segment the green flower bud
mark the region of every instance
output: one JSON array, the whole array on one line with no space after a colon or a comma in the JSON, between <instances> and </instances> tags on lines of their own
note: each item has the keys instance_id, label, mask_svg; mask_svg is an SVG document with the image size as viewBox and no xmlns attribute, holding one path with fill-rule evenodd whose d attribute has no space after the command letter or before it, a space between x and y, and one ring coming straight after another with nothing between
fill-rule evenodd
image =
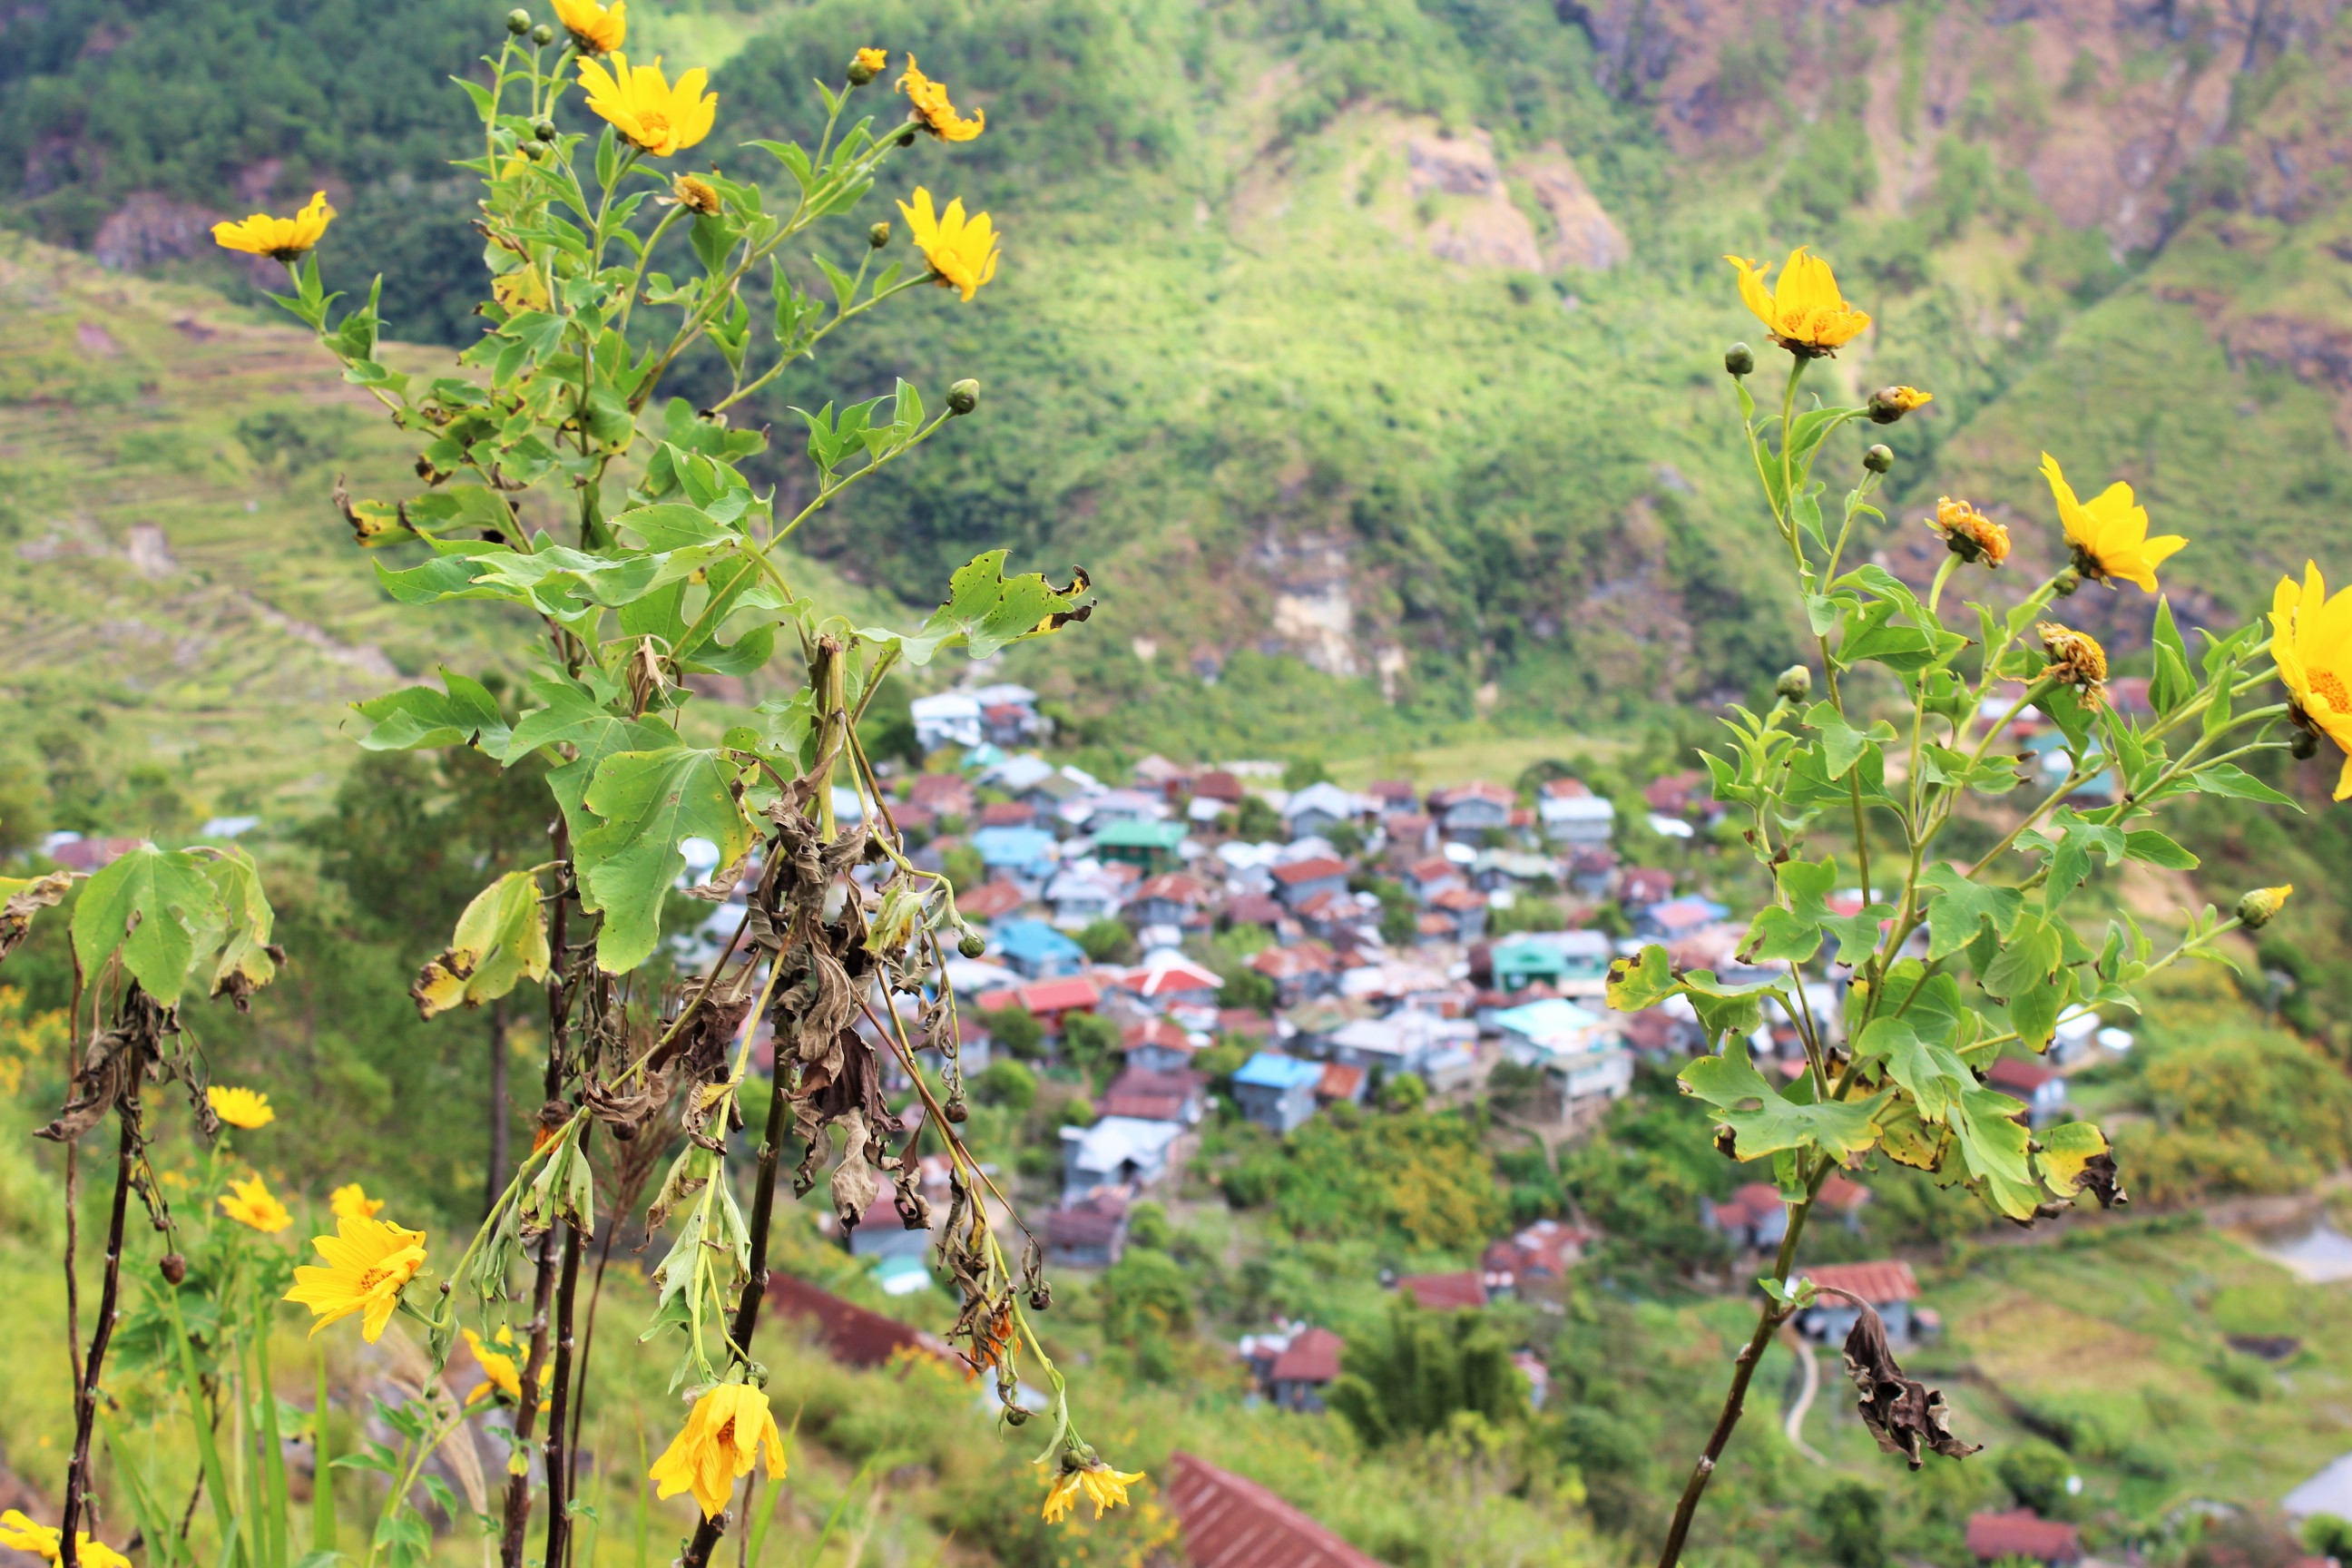
<instances>
[{"instance_id":1,"label":"green flower bud","mask_svg":"<svg viewBox=\"0 0 2352 1568\"><path fill-rule=\"evenodd\" d=\"M2290 884L2276 887L2255 889L2245 893L2237 903L2235 912L2238 919L2247 929L2258 930L2266 925L2282 909L2294 889Z\"/></svg>"},{"instance_id":2,"label":"green flower bud","mask_svg":"<svg viewBox=\"0 0 2352 1568\"><path fill-rule=\"evenodd\" d=\"M981 386L976 379L965 378L953 383L949 389L947 401L950 412L957 416L967 415L975 409L980 399Z\"/></svg>"},{"instance_id":3,"label":"green flower bud","mask_svg":"<svg viewBox=\"0 0 2352 1568\"><path fill-rule=\"evenodd\" d=\"M1791 704L1803 700L1809 694L1811 683L1811 670L1804 665L1794 665L1784 670L1777 679L1775 691L1777 696Z\"/></svg>"},{"instance_id":4,"label":"green flower bud","mask_svg":"<svg viewBox=\"0 0 2352 1568\"><path fill-rule=\"evenodd\" d=\"M533 43L541 47L546 47L553 42L556 35L554 30L550 25L542 23L536 26L531 29L530 37Z\"/></svg>"},{"instance_id":5,"label":"green flower bud","mask_svg":"<svg viewBox=\"0 0 2352 1568\"><path fill-rule=\"evenodd\" d=\"M542 144L535 141L519 142L517 149L518 153L527 160L535 162L541 158L545 151Z\"/></svg>"},{"instance_id":6,"label":"green flower bud","mask_svg":"<svg viewBox=\"0 0 2352 1568\"><path fill-rule=\"evenodd\" d=\"M532 129L534 136L541 142L554 142L560 134L558 127L552 120L545 117L541 117L533 121Z\"/></svg>"},{"instance_id":7,"label":"green flower bud","mask_svg":"<svg viewBox=\"0 0 2352 1568\"><path fill-rule=\"evenodd\" d=\"M974 960L980 959L986 951L986 941L981 933L968 931L959 942L958 950L964 958Z\"/></svg>"},{"instance_id":8,"label":"green flower bud","mask_svg":"<svg viewBox=\"0 0 2352 1568\"><path fill-rule=\"evenodd\" d=\"M509 13L505 24L509 32L519 37L530 30L531 23L528 10L517 8Z\"/></svg>"},{"instance_id":9,"label":"green flower bud","mask_svg":"<svg viewBox=\"0 0 2352 1568\"><path fill-rule=\"evenodd\" d=\"M2081 582L2081 574L2074 568L2070 566L2060 571L2053 579L2053 590L2060 596L2070 596L2077 590Z\"/></svg>"},{"instance_id":10,"label":"green flower bud","mask_svg":"<svg viewBox=\"0 0 2352 1568\"><path fill-rule=\"evenodd\" d=\"M877 250L887 246L891 237L891 225L887 221L877 221L868 229L867 239L870 247Z\"/></svg>"},{"instance_id":11,"label":"green flower bud","mask_svg":"<svg viewBox=\"0 0 2352 1568\"><path fill-rule=\"evenodd\" d=\"M915 141L916 133L912 128L908 128L900 133L897 140L897 144L902 148L911 146Z\"/></svg>"},{"instance_id":12,"label":"green flower bud","mask_svg":"<svg viewBox=\"0 0 2352 1568\"><path fill-rule=\"evenodd\" d=\"M1026 1424L1029 1418L1029 1414L1026 1409L1017 1405L1008 1405L1003 1407L1003 1414L1007 1424L1017 1427Z\"/></svg>"},{"instance_id":13,"label":"green flower bud","mask_svg":"<svg viewBox=\"0 0 2352 1568\"><path fill-rule=\"evenodd\" d=\"M2319 747L2319 737L2315 731L2298 726L2292 732L2289 747L2291 755L2297 761L2306 761L2315 755Z\"/></svg>"},{"instance_id":14,"label":"green flower bud","mask_svg":"<svg viewBox=\"0 0 2352 1568\"><path fill-rule=\"evenodd\" d=\"M1864 466L1868 471L1884 475L1891 470L1895 458L1891 448L1883 444L1874 444L1864 452Z\"/></svg>"},{"instance_id":15,"label":"green flower bud","mask_svg":"<svg viewBox=\"0 0 2352 1568\"><path fill-rule=\"evenodd\" d=\"M1734 377L1744 377L1755 370L1754 353L1749 345L1742 342L1736 342L1727 349L1724 356L1724 363L1727 372Z\"/></svg>"}]
</instances>

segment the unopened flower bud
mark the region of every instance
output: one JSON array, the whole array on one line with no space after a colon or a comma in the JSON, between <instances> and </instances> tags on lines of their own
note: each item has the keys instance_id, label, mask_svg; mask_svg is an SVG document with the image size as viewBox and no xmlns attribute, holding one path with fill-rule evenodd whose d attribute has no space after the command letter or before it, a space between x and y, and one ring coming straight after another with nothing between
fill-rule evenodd
<instances>
[{"instance_id":1,"label":"unopened flower bud","mask_svg":"<svg viewBox=\"0 0 2352 1568\"><path fill-rule=\"evenodd\" d=\"M1933 400L1933 395L1906 385L1895 385L1879 389L1871 395L1866 405L1868 415L1874 423L1887 425L1896 423L1907 414Z\"/></svg>"},{"instance_id":2,"label":"unopened flower bud","mask_svg":"<svg viewBox=\"0 0 2352 1568\"><path fill-rule=\"evenodd\" d=\"M2306 761L2317 753L2320 738L2315 731L2298 727L2293 731L2289 744L2290 754L2297 761Z\"/></svg>"},{"instance_id":3,"label":"unopened flower bud","mask_svg":"<svg viewBox=\"0 0 2352 1568\"><path fill-rule=\"evenodd\" d=\"M1003 1417L1007 1424L1016 1427L1024 1425L1029 1418L1029 1412L1024 1408L1017 1405L1008 1405L1003 1407Z\"/></svg>"},{"instance_id":4,"label":"unopened flower bud","mask_svg":"<svg viewBox=\"0 0 2352 1568\"><path fill-rule=\"evenodd\" d=\"M528 10L517 8L509 13L505 25L511 35L520 37L530 31L531 22Z\"/></svg>"},{"instance_id":5,"label":"unopened flower bud","mask_svg":"<svg viewBox=\"0 0 2352 1568\"><path fill-rule=\"evenodd\" d=\"M1755 367L1754 353L1749 345L1743 342L1736 342L1726 351L1724 363L1727 372L1734 377L1743 377L1752 373Z\"/></svg>"},{"instance_id":6,"label":"unopened flower bud","mask_svg":"<svg viewBox=\"0 0 2352 1568\"><path fill-rule=\"evenodd\" d=\"M1775 691L1777 696L1791 704L1803 700L1810 692L1811 682L1811 670L1804 665L1794 665L1781 672L1776 681Z\"/></svg>"},{"instance_id":7,"label":"unopened flower bud","mask_svg":"<svg viewBox=\"0 0 2352 1568\"><path fill-rule=\"evenodd\" d=\"M897 139L897 144L902 148L911 146L915 141L916 133L914 130L910 128L902 132Z\"/></svg>"},{"instance_id":8,"label":"unopened flower bud","mask_svg":"<svg viewBox=\"0 0 2352 1568\"><path fill-rule=\"evenodd\" d=\"M553 28L547 24L541 23L532 28L530 34L531 40L535 45L545 47L552 43L556 36Z\"/></svg>"},{"instance_id":9,"label":"unopened flower bud","mask_svg":"<svg viewBox=\"0 0 2352 1568\"><path fill-rule=\"evenodd\" d=\"M2245 893L2237 903L2235 912L2240 922L2248 929L2257 930L2266 925L2281 910L2294 890L2292 884L2256 889Z\"/></svg>"},{"instance_id":10,"label":"unopened flower bud","mask_svg":"<svg viewBox=\"0 0 2352 1568\"><path fill-rule=\"evenodd\" d=\"M1884 475L1891 470L1895 458L1891 448L1883 444L1874 444L1864 454L1864 467L1870 471Z\"/></svg>"},{"instance_id":11,"label":"unopened flower bud","mask_svg":"<svg viewBox=\"0 0 2352 1568\"><path fill-rule=\"evenodd\" d=\"M1041 1279L1028 1293L1028 1302L1033 1310L1042 1311L1049 1310L1052 1303L1052 1291L1050 1282Z\"/></svg>"},{"instance_id":12,"label":"unopened flower bud","mask_svg":"<svg viewBox=\"0 0 2352 1568\"><path fill-rule=\"evenodd\" d=\"M872 81L887 68L887 56L886 51L877 47L864 47L857 50L847 68L846 77L851 86L863 86Z\"/></svg>"},{"instance_id":13,"label":"unopened flower bud","mask_svg":"<svg viewBox=\"0 0 2352 1568\"><path fill-rule=\"evenodd\" d=\"M532 129L534 136L541 142L551 142L556 141L560 133L558 127L551 118L541 117L533 121Z\"/></svg>"},{"instance_id":14,"label":"unopened flower bud","mask_svg":"<svg viewBox=\"0 0 2352 1568\"><path fill-rule=\"evenodd\" d=\"M2072 595L2080 585L2081 574L2075 568L2070 566L2061 570L2053 580L2053 587L2056 595L2063 597Z\"/></svg>"},{"instance_id":15,"label":"unopened flower bud","mask_svg":"<svg viewBox=\"0 0 2352 1568\"><path fill-rule=\"evenodd\" d=\"M980 398L981 385L975 379L964 378L951 384L948 395L948 405L951 413L958 416L969 414L976 408Z\"/></svg>"},{"instance_id":16,"label":"unopened flower bud","mask_svg":"<svg viewBox=\"0 0 2352 1568\"><path fill-rule=\"evenodd\" d=\"M983 936L976 931L968 931L961 937L957 949L963 957L973 960L981 959L986 950L986 942Z\"/></svg>"},{"instance_id":17,"label":"unopened flower bud","mask_svg":"<svg viewBox=\"0 0 2352 1568\"><path fill-rule=\"evenodd\" d=\"M537 161L542 157L545 150L542 144L534 140L520 142L516 150L518 154L528 161Z\"/></svg>"},{"instance_id":18,"label":"unopened flower bud","mask_svg":"<svg viewBox=\"0 0 2352 1568\"><path fill-rule=\"evenodd\" d=\"M887 221L877 221L869 227L867 240L870 247L877 250L887 246L891 237L891 226Z\"/></svg>"},{"instance_id":19,"label":"unopened flower bud","mask_svg":"<svg viewBox=\"0 0 2352 1568\"><path fill-rule=\"evenodd\" d=\"M176 1287L184 1281L187 1271L187 1261L183 1255L175 1251L165 1255L159 1260L159 1270L167 1283Z\"/></svg>"}]
</instances>

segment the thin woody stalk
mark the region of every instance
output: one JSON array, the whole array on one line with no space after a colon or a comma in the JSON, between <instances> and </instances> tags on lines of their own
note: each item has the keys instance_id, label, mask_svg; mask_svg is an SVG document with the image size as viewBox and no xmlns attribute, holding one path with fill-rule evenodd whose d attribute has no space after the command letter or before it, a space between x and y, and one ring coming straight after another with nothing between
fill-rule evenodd
<instances>
[{"instance_id":1,"label":"thin woody stalk","mask_svg":"<svg viewBox=\"0 0 2352 1568\"><path fill-rule=\"evenodd\" d=\"M81 1530L87 1505L95 1500L91 1486L90 1452L100 1382L117 1313L121 1264L132 1164L137 1147L136 1101L127 1094L117 1110L120 1131L116 1178L109 1220L108 1240L97 1312L90 1343L77 1389L75 1440L69 1464L60 1522L59 1568L77 1568L77 1533Z\"/></svg>"},{"instance_id":2,"label":"thin woody stalk","mask_svg":"<svg viewBox=\"0 0 2352 1568\"><path fill-rule=\"evenodd\" d=\"M574 1305L583 1244L579 1226L568 1217L564 1222L561 1274L556 1295L555 1347L551 1411L544 1449L549 1510L543 1561L546 1568L564 1568L570 1557L570 1465L566 1458L567 1419L572 1413L572 1387ZM535 1391L526 1385L523 1402L530 1402ZM581 1158L585 1158L584 1146L588 1129L583 1129Z\"/></svg>"}]
</instances>

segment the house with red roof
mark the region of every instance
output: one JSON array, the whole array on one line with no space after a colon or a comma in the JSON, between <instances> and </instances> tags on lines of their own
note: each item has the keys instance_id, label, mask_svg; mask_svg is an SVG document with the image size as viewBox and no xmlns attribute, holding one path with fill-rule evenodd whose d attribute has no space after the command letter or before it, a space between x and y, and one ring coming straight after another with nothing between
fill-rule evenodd
<instances>
[{"instance_id":1,"label":"house with red roof","mask_svg":"<svg viewBox=\"0 0 2352 1568\"><path fill-rule=\"evenodd\" d=\"M1966 1525L1966 1544L1970 1553L1980 1562L2003 1562L2015 1559L2068 1568L2084 1561L2078 1531L2074 1525L2042 1519L2030 1509L1971 1515Z\"/></svg>"},{"instance_id":2,"label":"house with red roof","mask_svg":"<svg viewBox=\"0 0 2352 1568\"><path fill-rule=\"evenodd\" d=\"M1129 1221L1128 1193L1122 1187L1111 1186L1099 1189L1084 1198L1048 1212L1045 1216L1044 1239L1049 1263L1060 1267L1106 1268L1117 1264L1123 1254Z\"/></svg>"},{"instance_id":3,"label":"house with red roof","mask_svg":"<svg viewBox=\"0 0 2352 1568\"><path fill-rule=\"evenodd\" d=\"M1511 790L1487 781L1476 780L1433 793L1429 798L1430 808L1444 838L1459 841L1474 841L1487 832L1508 828L1517 798Z\"/></svg>"},{"instance_id":4,"label":"house with red roof","mask_svg":"<svg viewBox=\"0 0 2352 1568\"><path fill-rule=\"evenodd\" d=\"M960 893L957 901L958 910L973 921L985 924L1015 911L1027 902L1026 897L1018 887L1008 881L998 879Z\"/></svg>"},{"instance_id":5,"label":"house with red roof","mask_svg":"<svg viewBox=\"0 0 2352 1568\"><path fill-rule=\"evenodd\" d=\"M1344 1341L1338 1334L1317 1325L1300 1330L1274 1359L1265 1377L1265 1394L1282 1408L1319 1414L1324 1409L1324 1393L1339 1375Z\"/></svg>"},{"instance_id":6,"label":"house with red roof","mask_svg":"<svg viewBox=\"0 0 2352 1568\"><path fill-rule=\"evenodd\" d=\"M1485 931L1489 908L1487 896L1466 888L1455 887L1438 893L1430 902L1430 914L1442 922L1442 939L1465 943L1479 941Z\"/></svg>"},{"instance_id":7,"label":"house with red roof","mask_svg":"<svg viewBox=\"0 0 2352 1568\"><path fill-rule=\"evenodd\" d=\"M1228 806L1237 806L1245 795L1244 786L1234 773L1220 769L1212 769L1194 777L1191 784L1192 798L1213 800Z\"/></svg>"},{"instance_id":8,"label":"house with red roof","mask_svg":"<svg viewBox=\"0 0 2352 1568\"><path fill-rule=\"evenodd\" d=\"M1036 825L1036 809L1031 802L1022 800L991 802L980 807L978 826L983 827L1029 827Z\"/></svg>"},{"instance_id":9,"label":"house with red roof","mask_svg":"<svg viewBox=\"0 0 2352 1568\"><path fill-rule=\"evenodd\" d=\"M1395 1286L1424 1310L1444 1311L1483 1309L1487 1304L1488 1295L1481 1271L1473 1269L1450 1272L1399 1277Z\"/></svg>"},{"instance_id":10,"label":"house with red roof","mask_svg":"<svg viewBox=\"0 0 2352 1568\"><path fill-rule=\"evenodd\" d=\"M1660 868L1629 868L1619 878L1618 900L1621 906L1629 915L1654 905L1664 902L1673 897L1675 878L1671 871Z\"/></svg>"},{"instance_id":11,"label":"house with red roof","mask_svg":"<svg viewBox=\"0 0 2352 1568\"><path fill-rule=\"evenodd\" d=\"M1182 1534L1183 1556L1192 1568L1381 1568L1381 1564L1259 1484L1236 1475L1181 1449L1171 1454L1164 1491Z\"/></svg>"},{"instance_id":12,"label":"house with red roof","mask_svg":"<svg viewBox=\"0 0 2352 1568\"><path fill-rule=\"evenodd\" d=\"M1277 930L1287 921L1287 912L1282 904L1267 893L1245 892L1233 896L1226 903L1223 919L1226 927L1257 925L1270 931Z\"/></svg>"},{"instance_id":13,"label":"house with red roof","mask_svg":"<svg viewBox=\"0 0 2352 1568\"><path fill-rule=\"evenodd\" d=\"M1514 1235L1491 1243L1481 1256L1480 1271L1490 1299L1542 1292L1556 1286L1582 1258L1584 1247L1596 1238L1595 1234L1565 1221L1547 1217L1537 1221Z\"/></svg>"},{"instance_id":14,"label":"house with red roof","mask_svg":"<svg viewBox=\"0 0 2352 1568\"><path fill-rule=\"evenodd\" d=\"M1468 886L1466 869L1443 856L1430 856L1416 861L1405 872L1402 879L1407 889L1421 902L1427 903L1444 891Z\"/></svg>"},{"instance_id":15,"label":"house with red roof","mask_svg":"<svg viewBox=\"0 0 2352 1568\"><path fill-rule=\"evenodd\" d=\"M1722 1200L1700 1199L1700 1221L1725 1237L1735 1251L1759 1250L1777 1247L1787 1232L1789 1210L1777 1186L1765 1183L1749 1183L1738 1187L1730 1196Z\"/></svg>"},{"instance_id":16,"label":"house with red roof","mask_svg":"<svg viewBox=\"0 0 2352 1568\"><path fill-rule=\"evenodd\" d=\"M1098 1107L1101 1115L1154 1121L1167 1121L1188 1127L1197 1125L1204 1114L1206 1100L1201 1075L1190 1070L1157 1072L1130 1065L1115 1077L1108 1087Z\"/></svg>"},{"instance_id":17,"label":"house with red roof","mask_svg":"<svg viewBox=\"0 0 2352 1568\"><path fill-rule=\"evenodd\" d=\"M907 797L909 803L941 816L970 817L973 811L976 798L973 785L962 775L951 773L923 773L914 777L908 785Z\"/></svg>"},{"instance_id":18,"label":"house with red roof","mask_svg":"<svg viewBox=\"0 0 2352 1568\"><path fill-rule=\"evenodd\" d=\"M1318 1103L1326 1107L1343 1100L1352 1104L1362 1104L1368 1087L1368 1068L1334 1062L1326 1064L1315 1091Z\"/></svg>"},{"instance_id":19,"label":"house with red roof","mask_svg":"<svg viewBox=\"0 0 2352 1568\"><path fill-rule=\"evenodd\" d=\"M816 1286L779 1270L771 1270L765 1291L769 1308L779 1316L798 1320L835 1359L849 1366L869 1369L886 1365L904 1354L929 1355L954 1365L959 1361L949 1346L937 1337L838 1298Z\"/></svg>"},{"instance_id":20,"label":"house with red roof","mask_svg":"<svg viewBox=\"0 0 2352 1568\"><path fill-rule=\"evenodd\" d=\"M1103 994L1093 979L1086 976L1069 976L1041 981L981 995L976 1005L984 1012L996 1012L1016 1005L1036 1017L1050 1034L1058 1034L1064 1017L1074 1012L1093 1012L1102 1004Z\"/></svg>"},{"instance_id":21,"label":"house with red roof","mask_svg":"<svg viewBox=\"0 0 2352 1568\"><path fill-rule=\"evenodd\" d=\"M1204 930L1209 923L1213 889L1202 879L1188 873L1171 872L1148 878L1129 896L1123 912L1128 921L1136 927L1166 926L1182 930Z\"/></svg>"},{"instance_id":22,"label":"house with red roof","mask_svg":"<svg viewBox=\"0 0 2352 1568\"><path fill-rule=\"evenodd\" d=\"M1152 1016L1127 1026L1122 1035L1121 1049L1129 1067L1154 1073L1186 1071L1198 1050L1189 1032L1163 1016Z\"/></svg>"},{"instance_id":23,"label":"house with red roof","mask_svg":"<svg viewBox=\"0 0 2352 1568\"><path fill-rule=\"evenodd\" d=\"M1918 1299L1921 1290L1909 1263L1898 1259L1809 1266L1799 1274L1820 1287L1844 1291L1865 1301L1880 1314L1890 1340L1900 1342L1913 1337L1912 1303ZM1823 1341L1843 1342L1861 1314L1845 1297L1823 1294L1796 1318L1800 1331Z\"/></svg>"},{"instance_id":24,"label":"house with red roof","mask_svg":"<svg viewBox=\"0 0 2352 1568\"><path fill-rule=\"evenodd\" d=\"M1349 869L1339 859L1326 856L1316 856L1272 868L1271 873L1278 898L1294 911L1312 899L1328 894L1346 896Z\"/></svg>"}]
</instances>

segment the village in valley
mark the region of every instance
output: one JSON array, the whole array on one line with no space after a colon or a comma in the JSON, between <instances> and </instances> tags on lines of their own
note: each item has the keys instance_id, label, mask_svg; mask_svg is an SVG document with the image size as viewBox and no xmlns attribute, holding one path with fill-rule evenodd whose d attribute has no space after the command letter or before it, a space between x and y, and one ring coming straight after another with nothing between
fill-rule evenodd
<instances>
[{"instance_id":1,"label":"village in valley","mask_svg":"<svg viewBox=\"0 0 2352 1568\"><path fill-rule=\"evenodd\" d=\"M1232 1169L1235 1146L1278 1147L1319 1125L1358 1128L1373 1116L1473 1110L1492 1138L1540 1150L1545 1166L1594 1132L1644 1074L1656 1093L1703 1040L1686 1001L1625 1015L1605 1005L1611 962L1660 942L1679 969L1707 969L1729 983L1766 977L1739 953L1744 933L1708 878L1738 873L1720 843L1737 834L1695 771L1617 782L1632 799L1597 793L1566 763L1538 766L1518 781L1380 779L1349 789L1311 768L1265 761L1181 763L1149 754L1116 779L1049 759L1053 727L1027 687L998 684L915 698L911 714L924 766L887 773L888 813L921 868L954 878L960 915L985 947L946 963L959 1009L958 1077L992 1128L1028 1142L983 1148L1061 1270L1111 1270L1139 1236L1163 1245L1172 1217L1221 1213L1247 1184ZM1514 1215L1446 1268L1391 1270L1358 1283L1463 1325L1507 1302L1556 1316L1573 1273L1606 1235L1572 1204L1541 1204L1558 1212ZM1904 1258L1858 1255L1871 1188L1837 1175L1820 1198L1839 1262L1809 1264L1807 1277L1873 1305L1898 1343L1933 1342L1941 1321ZM1310 1309L1242 1326L1227 1339L1256 1396L1293 1411L1322 1412L1348 1342ZM1685 1281L1733 1295L1786 1234L1787 1209L1763 1164L1724 1197L1696 1197L1684 1218L1711 1237L1717 1258ZM2129 1052L2133 1037L2085 1010L2063 1020L2047 1057L2001 1058L1987 1076L2037 1127L2066 1117L2068 1073ZM931 1288L932 1237L902 1225L887 1185L857 1226L819 1221L877 1297L912 1297ZM1349 1550L1294 1509L1198 1456L1180 1455L1176 1505L1240 1511L1279 1538L1343 1554ZM795 1279L783 1301L848 1360L875 1363L928 1339L920 1331ZM2076 1528L2023 1510L1989 1510L1968 1526L1980 1559L2081 1560ZM1794 1020L1769 1015L1748 1044L1759 1068L1793 1080L1805 1066ZM1855 1310L1826 1295L1794 1327L1833 1359ZM1834 1034L1846 973L1824 961L1801 980L1815 1017ZM1539 1335L1508 1349L1528 1405L1539 1410L1551 1380ZM725 942L740 912L722 903L688 941ZM902 1075L891 1088L908 1128L919 1130L922 1108ZM927 1153L923 1175L945 1213L947 1162ZM2037 742L2032 710L2012 716L2021 746ZM1859 889L1831 899L1841 914L1864 907ZM1649 846L1655 864L1627 857L1627 843ZM898 998L910 1030L920 998Z\"/></svg>"}]
</instances>

